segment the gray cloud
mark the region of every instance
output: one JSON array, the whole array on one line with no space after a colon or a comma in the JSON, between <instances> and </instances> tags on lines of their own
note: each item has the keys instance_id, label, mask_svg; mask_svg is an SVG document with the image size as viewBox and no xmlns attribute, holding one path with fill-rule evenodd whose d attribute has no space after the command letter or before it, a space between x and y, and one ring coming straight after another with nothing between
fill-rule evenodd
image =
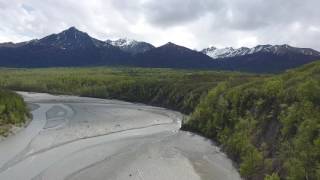
<instances>
[{"instance_id":1,"label":"gray cloud","mask_svg":"<svg viewBox=\"0 0 320 180\"><path fill-rule=\"evenodd\" d=\"M189 23L196 20L202 16L206 15L207 13L219 11L219 8L223 6L221 1L199 0L196 1L192 0L174 0L176 1L168 0L163 0L161 1L149 1L143 5L145 14L147 14L146 18L152 23L156 25L165 26L174 26L179 25L183 23Z\"/></svg>"},{"instance_id":2,"label":"gray cloud","mask_svg":"<svg viewBox=\"0 0 320 180\"><path fill-rule=\"evenodd\" d=\"M267 0L191 0L94 0L90 1L82 0L50 0L46 1L38 0L0 0L0 41L22 41L42 37L51 33L58 32L70 26L75 26L97 38L104 39L110 38L125 37L133 38L150 42L156 45L160 45L170 41L190 47L199 49L209 45L224 46L253 46L257 44L280 44L287 43L297 46L314 48L320 50L320 12L317 8L320 4L319 0Z\"/></svg>"}]
</instances>

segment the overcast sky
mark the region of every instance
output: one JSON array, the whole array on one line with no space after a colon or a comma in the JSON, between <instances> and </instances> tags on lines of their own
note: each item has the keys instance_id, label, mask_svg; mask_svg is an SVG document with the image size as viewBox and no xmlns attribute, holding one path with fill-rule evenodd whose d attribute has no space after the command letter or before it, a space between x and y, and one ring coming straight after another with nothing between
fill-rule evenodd
<instances>
[{"instance_id":1,"label":"overcast sky","mask_svg":"<svg viewBox=\"0 0 320 180\"><path fill-rule=\"evenodd\" d=\"M0 42L11 41L15 42L44 37L49 34L59 32L69 27L74 26L96 38L103 40L120 38L125 37L150 42L157 46L161 45L169 41L195 49L200 49L212 45L218 47L232 46L237 47L246 46L250 47L260 44L288 44L303 47L309 47L320 50L320 0L0 0Z\"/></svg>"}]
</instances>

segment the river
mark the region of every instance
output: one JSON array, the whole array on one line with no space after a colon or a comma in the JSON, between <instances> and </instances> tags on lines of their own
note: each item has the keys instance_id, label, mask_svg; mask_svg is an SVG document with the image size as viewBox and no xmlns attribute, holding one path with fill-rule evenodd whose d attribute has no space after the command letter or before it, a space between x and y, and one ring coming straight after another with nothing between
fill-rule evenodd
<instances>
[{"instance_id":1,"label":"river","mask_svg":"<svg viewBox=\"0 0 320 180\"><path fill-rule=\"evenodd\" d=\"M41 93L35 93L19 92L23 97L32 111L33 119L27 127L15 135L11 136L0 142L0 180L90 180L195 180L236 180L240 179L238 172L232 165L231 161L210 140L188 132L180 131L182 114L167 109L120 101L71 96L58 96Z\"/></svg>"}]
</instances>

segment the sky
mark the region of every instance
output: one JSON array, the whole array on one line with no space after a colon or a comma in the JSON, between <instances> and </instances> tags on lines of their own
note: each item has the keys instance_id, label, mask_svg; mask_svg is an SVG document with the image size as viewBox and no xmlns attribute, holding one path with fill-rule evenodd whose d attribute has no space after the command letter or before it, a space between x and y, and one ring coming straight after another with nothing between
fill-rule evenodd
<instances>
[{"instance_id":1,"label":"sky","mask_svg":"<svg viewBox=\"0 0 320 180\"><path fill-rule=\"evenodd\" d=\"M72 26L86 32L90 35L101 40L127 38L149 42L157 46L171 42L191 48L200 50L208 46L223 47L240 47L244 46L251 47L261 44L289 44L293 46L313 48L320 51L320 0L314 0L0 0L0 42L17 42L40 38L53 33L57 33Z\"/></svg>"}]
</instances>

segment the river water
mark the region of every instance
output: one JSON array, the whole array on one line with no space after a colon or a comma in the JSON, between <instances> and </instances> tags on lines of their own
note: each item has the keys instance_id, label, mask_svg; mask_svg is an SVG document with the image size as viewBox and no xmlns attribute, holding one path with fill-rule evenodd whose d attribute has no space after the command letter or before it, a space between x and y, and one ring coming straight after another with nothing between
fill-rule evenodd
<instances>
[{"instance_id":1,"label":"river water","mask_svg":"<svg viewBox=\"0 0 320 180\"><path fill-rule=\"evenodd\" d=\"M29 125L17 134L7 138L0 143L0 180L61 180L65 179L90 180L175 180L237 180L241 178L229 159L209 140L191 133L180 131L182 114L167 109L120 101L70 96L56 96L48 94L19 92L32 110L33 119Z\"/></svg>"}]
</instances>

